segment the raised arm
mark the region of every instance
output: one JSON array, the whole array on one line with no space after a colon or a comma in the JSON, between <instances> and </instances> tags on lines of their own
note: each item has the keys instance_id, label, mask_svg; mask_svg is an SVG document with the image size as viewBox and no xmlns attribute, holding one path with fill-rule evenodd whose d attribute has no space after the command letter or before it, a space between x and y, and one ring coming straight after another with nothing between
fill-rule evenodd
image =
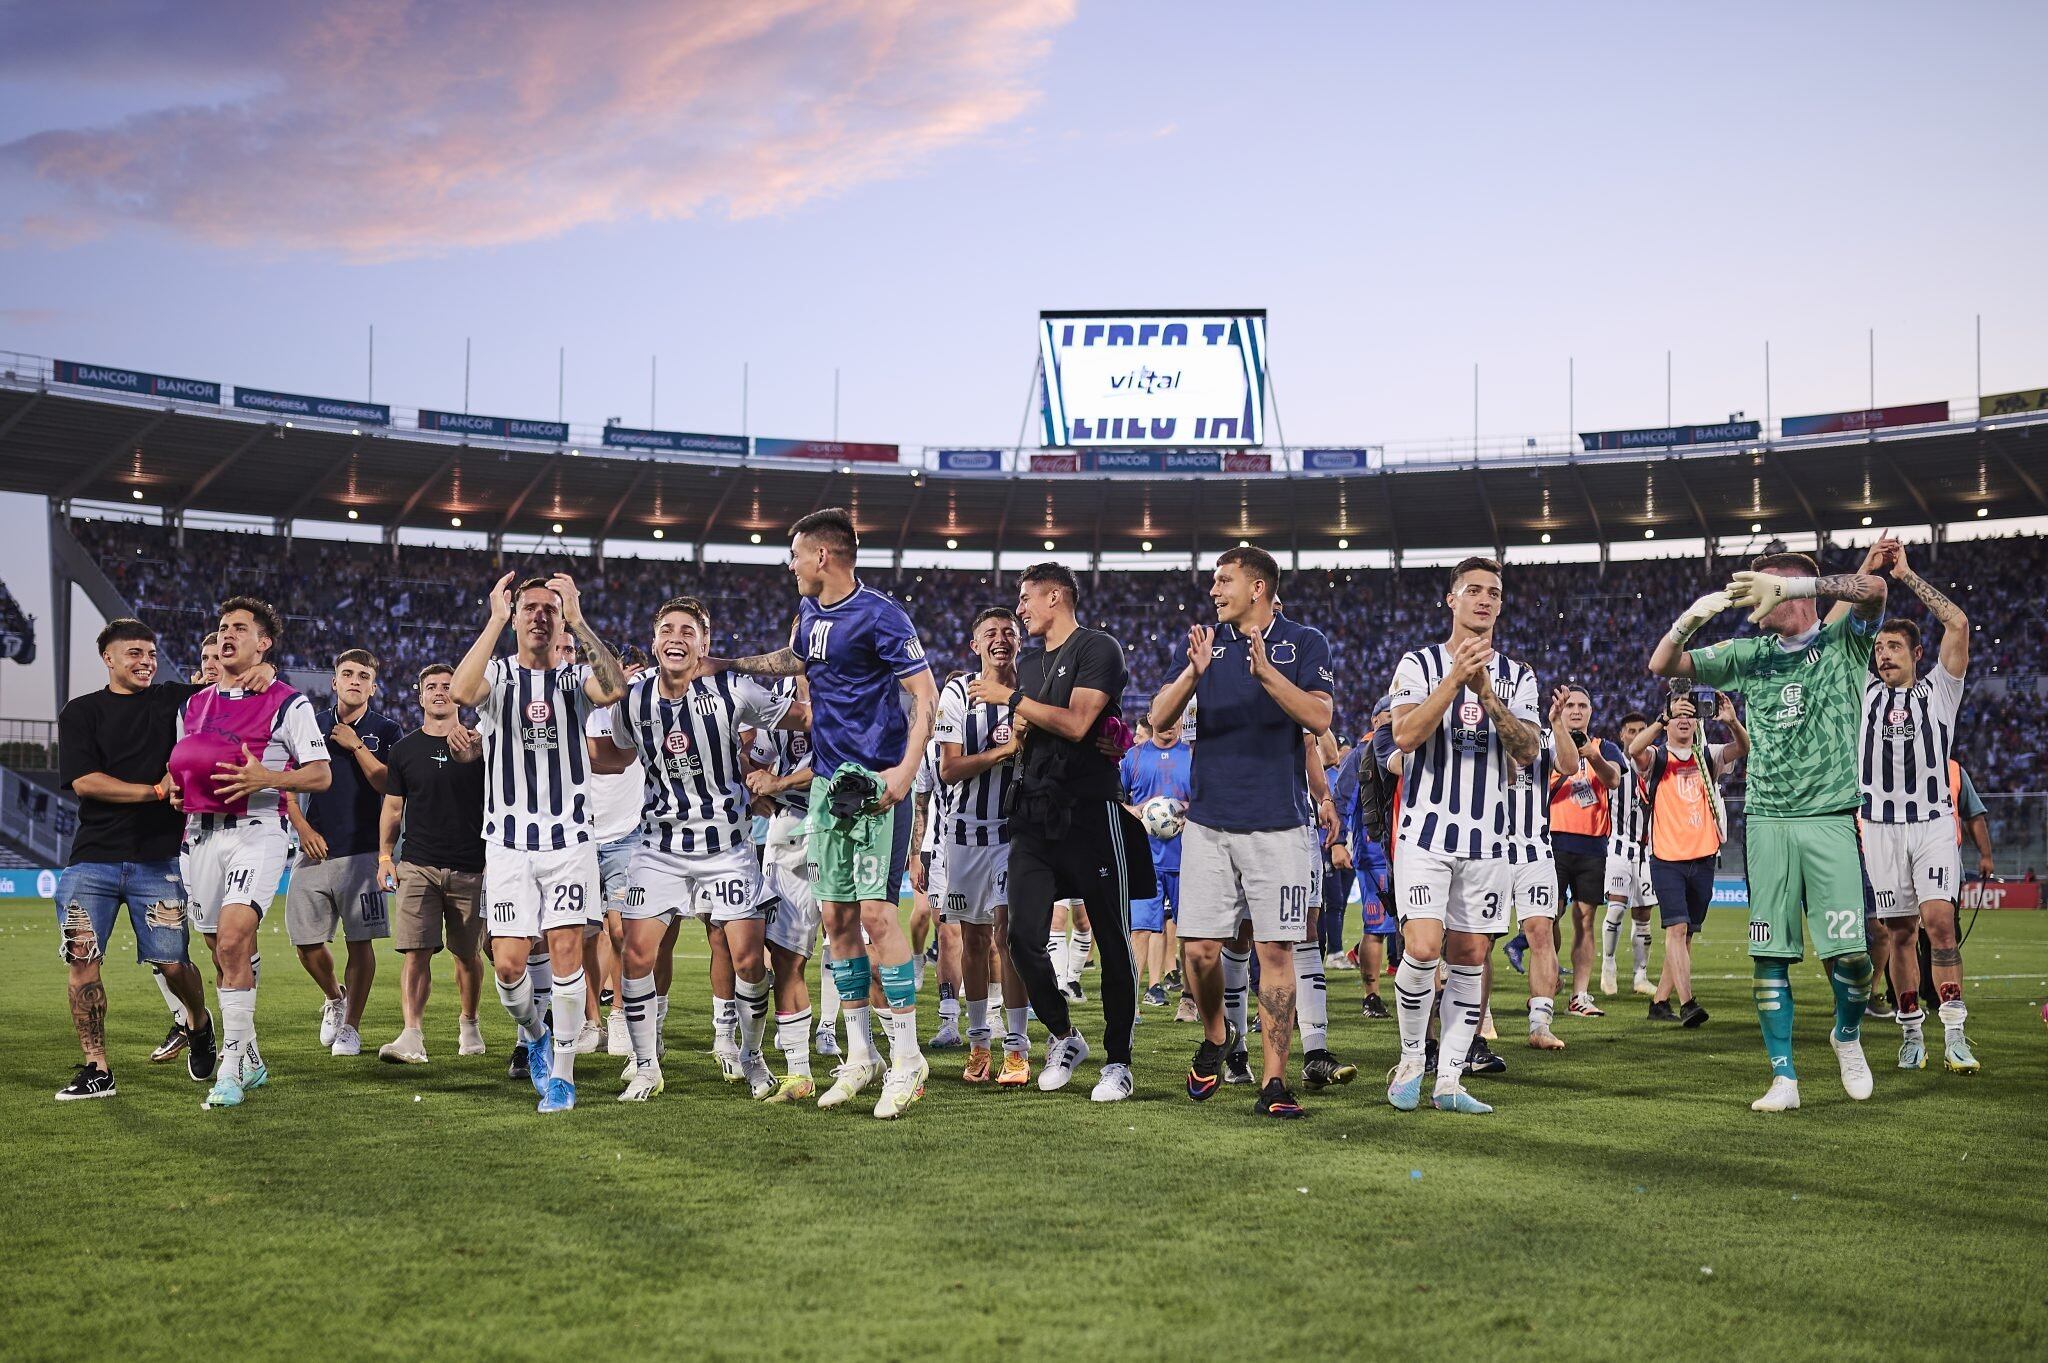
<instances>
[{"instance_id":1,"label":"raised arm","mask_svg":"<svg viewBox=\"0 0 2048 1363\"><path fill-rule=\"evenodd\" d=\"M487 668L511 615L511 599L509 593L515 574L508 571L498 579L489 595L489 612L483 630L458 665L451 680L451 697L460 705L474 707L488 696Z\"/></svg>"},{"instance_id":2,"label":"raised arm","mask_svg":"<svg viewBox=\"0 0 2048 1363\"><path fill-rule=\"evenodd\" d=\"M1417 702L1405 705L1396 703L1392 710L1390 728L1396 748L1403 753L1412 753L1438 730L1450 705L1472 680L1479 668L1468 660L1466 646L1453 655L1445 676ZM1404 691L1402 673L1398 669L1395 681L1395 695ZM1415 688L1419 690L1419 678L1412 678Z\"/></svg>"},{"instance_id":3,"label":"raised arm","mask_svg":"<svg viewBox=\"0 0 2048 1363\"><path fill-rule=\"evenodd\" d=\"M1148 710L1148 721L1155 730L1170 728L1179 721L1195 692L1198 680L1211 661L1214 635L1212 628L1197 624L1189 628L1188 663L1179 674L1155 695Z\"/></svg>"},{"instance_id":4,"label":"raised arm","mask_svg":"<svg viewBox=\"0 0 2048 1363\"><path fill-rule=\"evenodd\" d=\"M623 698L625 687L623 668L616 655L588 624L581 609L579 589L568 573L556 573L549 580L549 587L556 592L562 603L564 622L582 646L591 670L583 684L584 693L594 704L609 705Z\"/></svg>"},{"instance_id":5,"label":"raised arm","mask_svg":"<svg viewBox=\"0 0 2048 1363\"><path fill-rule=\"evenodd\" d=\"M1931 615L1942 624L1943 632L1938 653L1940 665L1953 677L1964 678L1968 666L1970 650L1970 627L1966 613L1909 566L1902 545L1893 559L1893 576L1915 594L1927 607Z\"/></svg>"},{"instance_id":6,"label":"raised arm","mask_svg":"<svg viewBox=\"0 0 2048 1363\"><path fill-rule=\"evenodd\" d=\"M1700 597L1679 616L1654 647L1647 669L1657 676L1689 678L1695 676L1695 668L1687 651L1691 637L1707 622L1730 606L1732 602L1728 591L1717 591Z\"/></svg>"},{"instance_id":7,"label":"raised arm","mask_svg":"<svg viewBox=\"0 0 2048 1363\"><path fill-rule=\"evenodd\" d=\"M1731 764L1744 758L1750 751L1750 737L1737 712L1731 696L1723 694L1719 697L1716 717L1733 735L1723 755L1724 762Z\"/></svg>"},{"instance_id":8,"label":"raised arm","mask_svg":"<svg viewBox=\"0 0 2048 1363\"><path fill-rule=\"evenodd\" d=\"M1326 690L1308 690L1297 685L1271 663L1263 635L1255 632L1247 632L1250 671L1253 677L1288 717L1313 736L1328 732L1333 716L1332 694Z\"/></svg>"},{"instance_id":9,"label":"raised arm","mask_svg":"<svg viewBox=\"0 0 2048 1363\"><path fill-rule=\"evenodd\" d=\"M1479 699L1510 758L1520 766L1528 766L1534 763L1540 750L1540 736L1537 724L1516 715L1494 688L1490 671L1482 657L1474 683Z\"/></svg>"}]
</instances>

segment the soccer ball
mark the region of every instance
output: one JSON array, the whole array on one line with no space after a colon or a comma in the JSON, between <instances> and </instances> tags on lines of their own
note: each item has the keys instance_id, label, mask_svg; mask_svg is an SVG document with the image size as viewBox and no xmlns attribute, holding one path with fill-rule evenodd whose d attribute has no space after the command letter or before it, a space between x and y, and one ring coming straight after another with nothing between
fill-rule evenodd
<instances>
[{"instance_id":1,"label":"soccer ball","mask_svg":"<svg viewBox=\"0 0 2048 1363\"><path fill-rule=\"evenodd\" d=\"M1186 807L1183 802L1164 796L1158 796L1147 802L1141 808L1142 821L1148 834L1152 837L1162 840L1170 840L1180 837L1185 821Z\"/></svg>"}]
</instances>

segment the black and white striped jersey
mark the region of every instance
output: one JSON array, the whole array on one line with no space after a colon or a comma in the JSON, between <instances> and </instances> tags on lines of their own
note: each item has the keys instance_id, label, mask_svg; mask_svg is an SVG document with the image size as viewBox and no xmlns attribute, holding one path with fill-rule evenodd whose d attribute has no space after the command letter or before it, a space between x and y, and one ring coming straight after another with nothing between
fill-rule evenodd
<instances>
[{"instance_id":1,"label":"black and white striped jersey","mask_svg":"<svg viewBox=\"0 0 2048 1363\"><path fill-rule=\"evenodd\" d=\"M1867 821L1889 824L1931 822L1954 813L1947 772L1965 682L1938 664L1909 688L1891 688L1873 673L1865 683L1858 751L1862 817Z\"/></svg>"},{"instance_id":2,"label":"black and white striped jersey","mask_svg":"<svg viewBox=\"0 0 2048 1363\"><path fill-rule=\"evenodd\" d=\"M1550 787L1556 768L1552 731L1546 728L1540 731L1540 748L1536 761L1529 766L1515 768L1505 807L1507 812L1508 859L1517 865L1553 859L1550 819Z\"/></svg>"},{"instance_id":3,"label":"black and white striped jersey","mask_svg":"<svg viewBox=\"0 0 2048 1363\"><path fill-rule=\"evenodd\" d=\"M808 732L802 730L756 729L750 756L757 765L766 768L778 777L787 777L796 771L812 771L812 751ZM799 814L807 813L809 806L809 789L806 783L781 792L771 798L780 809Z\"/></svg>"},{"instance_id":4,"label":"black and white striped jersey","mask_svg":"<svg viewBox=\"0 0 2048 1363\"><path fill-rule=\"evenodd\" d=\"M922 853L934 853L938 847L939 830L946 817L948 789L939 779L939 753L938 742L935 737L927 741L913 784L913 797L918 793L924 793L928 798L925 827L920 844L915 850Z\"/></svg>"},{"instance_id":5,"label":"black and white striped jersey","mask_svg":"<svg viewBox=\"0 0 2048 1363\"><path fill-rule=\"evenodd\" d=\"M1608 854L1635 863L1643 861L1650 851L1651 809L1643 788L1641 772L1634 760L1625 756L1621 764L1621 781L1610 794L1611 826L1608 841Z\"/></svg>"},{"instance_id":6,"label":"black and white striped jersey","mask_svg":"<svg viewBox=\"0 0 2048 1363\"><path fill-rule=\"evenodd\" d=\"M665 852L691 854L718 852L747 842L750 823L740 744L741 728L769 729L781 719L790 704L744 674L724 672L692 680L682 697L672 699L662 694L659 671L652 671L631 683L614 712L614 741L639 753L645 767L647 791L641 820L644 843Z\"/></svg>"},{"instance_id":7,"label":"black and white striped jersey","mask_svg":"<svg viewBox=\"0 0 2048 1363\"><path fill-rule=\"evenodd\" d=\"M1397 842L1448 856L1480 859L1508 857L1510 841L1508 799L1515 768L1477 694L1467 686L1447 707L1439 728L1404 759ZM1442 644L1405 653L1396 670L1389 698L1398 710L1424 701L1450 671L1449 652ZM1496 652L1488 663L1493 688L1513 717L1540 728L1537 681L1532 668Z\"/></svg>"},{"instance_id":8,"label":"black and white striped jersey","mask_svg":"<svg viewBox=\"0 0 2048 1363\"><path fill-rule=\"evenodd\" d=\"M486 780L484 839L523 851L556 850L593 840L590 774L585 743L585 727L593 705L583 687L591 669L579 663L546 669L524 669L513 658L493 658L486 668L487 694L478 707L476 729L483 743Z\"/></svg>"},{"instance_id":9,"label":"black and white striped jersey","mask_svg":"<svg viewBox=\"0 0 2048 1363\"><path fill-rule=\"evenodd\" d=\"M1003 761L976 776L952 784L946 791L946 839L956 845L988 846L1005 844L1010 840L1003 805L1017 772L1014 762ZM969 677L956 677L941 690L934 730L934 744L959 744L962 756L972 756L1010 741L1014 706L973 701L968 692Z\"/></svg>"}]
</instances>

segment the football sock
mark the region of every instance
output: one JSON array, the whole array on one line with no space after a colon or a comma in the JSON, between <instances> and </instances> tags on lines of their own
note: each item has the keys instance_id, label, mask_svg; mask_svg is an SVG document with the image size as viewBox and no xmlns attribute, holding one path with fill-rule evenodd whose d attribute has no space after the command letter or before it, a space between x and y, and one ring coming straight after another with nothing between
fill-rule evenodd
<instances>
[{"instance_id":1,"label":"football sock","mask_svg":"<svg viewBox=\"0 0 2048 1363\"><path fill-rule=\"evenodd\" d=\"M621 995L635 1062L642 1066L656 1063L658 1051L658 1026L654 977L650 974L640 977L623 978L621 986Z\"/></svg>"},{"instance_id":2,"label":"football sock","mask_svg":"<svg viewBox=\"0 0 2048 1363\"><path fill-rule=\"evenodd\" d=\"M1528 1006L1528 1031L1532 1035L1551 1030L1554 1018L1555 997L1539 996L1530 999Z\"/></svg>"},{"instance_id":3,"label":"football sock","mask_svg":"<svg viewBox=\"0 0 2048 1363\"><path fill-rule=\"evenodd\" d=\"M736 998L721 998L713 995L714 1049L727 1050L738 1047L739 1004Z\"/></svg>"},{"instance_id":4,"label":"football sock","mask_svg":"<svg viewBox=\"0 0 2048 1363\"><path fill-rule=\"evenodd\" d=\"M1628 910L1621 905L1611 904L1606 908L1603 920L1601 958L1604 967L1611 967L1615 964L1622 924L1628 919ZM1591 994L1591 982L1574 980L1574 988L1578 993Z\"/></svg>"},{"instance_id":5,"label":"football sock","mask_svg":"<svg viewBox=\"0 0 2048 1363\"><path fill-rule=\"evenodd\" d=\"M1294 944L1292 949L1296 984L1296 1009L1303 1051L1310 1052L1326 1049L1328 1021L1327 988L1324 959L1320 943L1312 940Z\"/></svg>"},{"instance_id":6,"label":"football sock","mask_svg":"<svg viewBox=\"0 0 2048 1363\"><path fill-rule=\"evenodd\" d=\"M1065 978L1067 983L1077 983L1085 968L1093 943L1092 932L1076 931L1071 935L1067 955L1067 972Z\"/></svg>"},{"instance_id":7,"label":"football sock","mask_svg":"<svg viewBox=\"0 0 2048 1363\"><path fill-rule=\"evenodd\" d=\"M551 1079L564 1079L573 1085L577 1045L585 1016L587 990L585 972L579 968L567 975L557 978L554 984L552 1007L553 1039L553 1064Z\"/></svg>"},{"instance_id":8,"label":"football sock","mask_svg":"<svg viewBox=\"0 0 2048 1363\"><path fill-rule=\"evenodd\" d=\"M1896 1019L1905 1037L1917 1038L1921 1036L1925 1016L1916 991L1906 991L1900 994L1897 1005Z\"/></svg>"},{"instance_id":9,"label":"football sock","mask_svg":"<svg viewBox=\"0 0 2048 1363\"><path fill-rule=\"evenodd\" d=\"M223 989L217 990L222 1020L222 1041L220 1055L220 1073L240 1076L253 1061L255 989Z\"/></svg>"},{"instance_id":10,"label":"football sock","mask_svg":"<svg viewBox=\"0 0 2048 1363\"><path fill-rule=\"evenodd\" d=\"M882 1020L890 1046L890 1060L893 1068L913 1066L921 1056L916 1031L916 983L913 962L882 964L878 971L887 1008Z\"/></svg>"},{"instance_id":11,"label":"football sock","mask_svg":"<svg viewBox=\"0 0 2048 1363\"><path fill-rule=\"evenodd\" d=\"M550 958L545 953L528 958L528 974L531 981L533 1002L543 1026L551 1025L554 977ZM576 1028L580 1034L580 1020Z\"/></svg>"},{"instance_id":12,"label":"football sock","mask_svg":"<svg viewBox=\"0 0 2048 1363\"><path fill-rule=\"evenodd\" d=\"M252 1013L251 1027L245 1048L246 1064L260 1065L262 1061L254 1033ZM252 995L252 1009L253 1007L253 991L260 988L261 968L261 956L259 951L251 955Z\"/></svg>"},{"instance_id":13,"label":"football sock","mask_svg":"<svg viewBox=\"0 0 2048 1363\"><path fill-rule=\"evenodd\" d=\"M792 1014L776 1014L776 1043L784 1057L787 1073L792 1076L811 1077L810 1050L813 1015L809 1008Z\"/></svg>"},{"instance_id":14,"label":"football sock","mask_svg":"<svg viewBox=\"0 0 2048 1363\"><path fill-rule=\"evenodd\" d=\"M1638 974L1646 973L1650 955L1652 935L1649 922L1643 921L1634 923L1631 935L1631 942L1634 971Z\"/></svg>"},{"instance_id":15,"label":"football sock","mask_svg":"<svg viewBox=\"0 0 2048 1363\"><path fill-rule=\"evenodd\" d=\"M1451 963L1448 967L1440 1009L1440 1043L1435 1091L1440 1094L1457 1088L1480 1023L1483 989L1483 966Z\"/></svg>"},{"instance_id":16,"label":"football sock","mask_svg":"<svg viewBox=\"0 0 2048 1363\"><path fill-rule=\"evenodd\" d=\"M960 1000L952 985L941 983L938 1011L942 1024L949 1023L957 1024L960 1013Z\"/></svg>"},{"instance_id":17,"label":"football sock","mask_svg":"<svg viewBox=\"0 0 2048 1363\"><path fill-rule=\"evenodd\" d=\"M970 1046L986 1048L990 1045L992 1033L989 1021L989 1002L985 999L967 999L966 1006L968 1022L967 1034Z\"/></svg>"},{"instance_id":18,"label":"football sock","mask_svg":"<svg viewBox=\"0 0 2048 1363\"><path fill-rule=\"evenodd\" d=\"M770 982L764 973L762 978L751 983L742 978L735 980L741 1052L745 1055L758 1055L761 1051L770 996Z\"/></svg>"},{"instance_id":19,"label":"football sock","mask_svg":"<svg viewBox=\"0 0 2048 1363\"><path fill-rule=\"evenodd\" d=\"M508 986L499 979L495 984L502 1004L517 1026L522 1042L530 1042L538 1039L544 1031L534 1000L531 972L522 975L516 984Z\"/></svg>"},{"instance_id":20,"label":"football sock","mask_svg":"<svg viewBox=\"0 0 2048 1363\"><path fill-rule=\"evenodd\" d=\"M1959 1032L1963 1030L1967 1017L1967 1009L1958 987L1953 985L1941 985L1943 1000L1939 1006L1938 1013L1945 1032ZM1951 990L1954 996L1950 997Z\"/></svg>"},{"instance_id":21,"label":"football sock","mask_svg":"<svg viewBox=\"0 0 2048 1363\"><path fill-rule=\"evenodd\" d=\"M879 1059L874 1048L871 1026L871 1006L863 1002L858 1005L842 1005L847 1034L845 1052L848 1062L856 1064L872 1063Z\"/></svg>"},{"instance_id":22,"label":"football sock","mask_svg":"<svg viewBox=\"0 0 2048 1363\"><path fill-rule=\"evenodd\" d=\"M1866 953L1859 952L1835 958L1828 963L1828 975L1834 995L1835 1039L1845 1043L1860 1040L1860 1028L1867 1005L1869 990L1874 974L1873 964Z\"/></svg>"},{"instance_id":23,"label":"football sock","mask_svg":"<svg viewBox=\"0 0 2048 1363\"><path fill-rule=\"evenodd\" d=\"M1054 931L1048 937L1048 954L1055 980L1063 984L1067 976L1066 967L1067 933L1063 931Z\"/></svg>"},{"instance_id":24,"label":"football sock","mask_svg":"<svg viewBox=\"0 0 2048 1363\"><path fill-rule=\"evenodd\" d=\"M1004 1009L1005 1030L1004 1049L1008 1052L1029 1056L1029 1041L1027 1029L1028 1007L1006 1007Z\"/></svg>"},{"instance_id":25,"label":"football sock","mask_svg":"<svg viewBox=\"0 0 2048 1363\"><path fill-rule=\"evenodd\" d=\"M152 966L152 975L174 1021L182 1026L191 1027L191 1020L182 1003L174 992L161 968Z\"/></svg>"},{"instance_id":26,"label":"football sock","mask_svg":"<svg viewBox=\"0 0 2048 1363\"><path fill-rule=\"evenodd\" d=\"M669 999L667 993L657 993L654 1002L654 1008L656 1052L658 1056L662 1048L665 1025L669 1012Z\"/></svg>"},{"instance_id":27,"label":"football sock","mask_svg":"<svg viewBox=\"0 0 2048 1363\"><path fill-rule=\"evenodd\" d=\"M1420 1063L1423 1058L1435 988L1435 976L1438 963L1435 959L1421 960L1412 951L1404 955L1395 975L1396 1008L1403 1063L1411 1060Z\"/></svg>"},{"instance_id":28,"label":"football sock","mask_svg":"<svg viewBox=\"0 0 2048 1363\"><path fill-rule=\"evenodd\" d=\"M1247 1047L1247 997L1250 981L1250 956L1225 947L1221 951L1224 1011L1226 1020L1235 1030L1238 1047Z\"/></svg>"},{"instance_id":29,"label":"football sock","mask_svg":"<svg viewBox=\"0 0 2048 1363\"><path fill-rule=\"evenodd\" d=\"M835 977L834 963L828 958L822 962L821 977L821 1003L818 1013L818 1024L821 1029L828 1031L836 1025L841 1009L841 1001Z\"/></svg>"},{"instance_id":30,"label":"football sock","mask_svg":"<svg viewBox=\"0 0 2048 1363\"><path fill-rule=\"evenodd\" d=\"M1757 959L1753 967L1753 996L1773 1074L1797 1081L1792 1052L1792 1038L1794 1009L1787 961Z\"/></svg>"}]
</instances>

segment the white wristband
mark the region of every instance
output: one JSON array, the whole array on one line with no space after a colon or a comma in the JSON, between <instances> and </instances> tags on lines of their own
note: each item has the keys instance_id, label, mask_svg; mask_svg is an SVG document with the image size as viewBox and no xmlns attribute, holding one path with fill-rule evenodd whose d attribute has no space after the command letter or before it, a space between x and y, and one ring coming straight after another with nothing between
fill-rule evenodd
<instances>
[{"instance_id":1,"label":"white wristband","mask_svg":"<svg viewBox=\"0 0 2048 1363\"><path fill-rule=\"evenodd\" d=\"M1787 599L1811 599L1816 597L1818 579L1813 577L1797 577L1786 579L1782 595Z\"/></svg>"}]
</instances>

